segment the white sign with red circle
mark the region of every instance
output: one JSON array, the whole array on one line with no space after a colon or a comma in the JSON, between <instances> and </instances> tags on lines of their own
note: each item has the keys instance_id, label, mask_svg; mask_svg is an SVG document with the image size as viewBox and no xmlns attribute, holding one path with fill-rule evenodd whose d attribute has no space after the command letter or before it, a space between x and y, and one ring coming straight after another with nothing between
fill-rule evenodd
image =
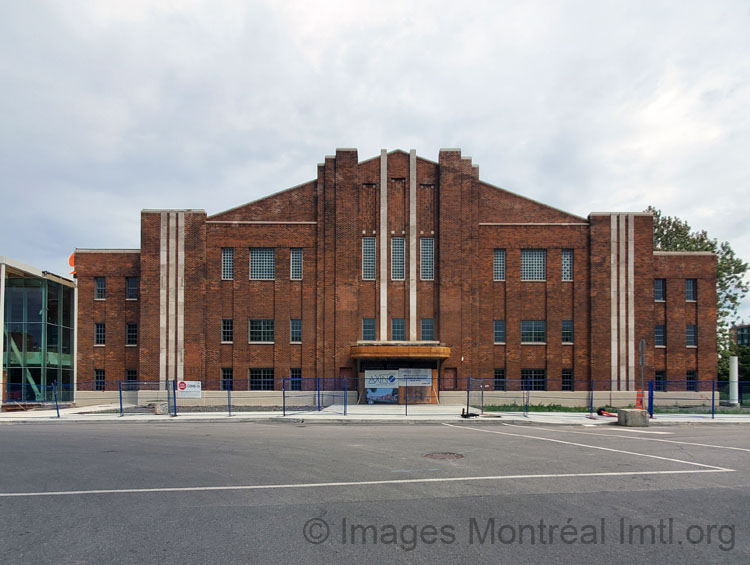
<instances>
[{"instance_id":1,"label":"white sign with red circle","mask_svg":"<svg viewBox=\"0 0 750 565\"><path fill-rule=\"evenodd\" d=\"M201 398L201 381L179 381L177 387L177 394L178 398Z\"/></svg>"}]
</instances>

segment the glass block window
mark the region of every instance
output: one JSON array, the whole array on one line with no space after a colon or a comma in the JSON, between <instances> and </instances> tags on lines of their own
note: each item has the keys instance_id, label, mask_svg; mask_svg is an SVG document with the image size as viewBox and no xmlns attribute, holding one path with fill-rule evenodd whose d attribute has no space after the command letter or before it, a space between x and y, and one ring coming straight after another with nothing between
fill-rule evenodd
<instances>
[{"instance_id":1,"label":"glass block window","mask_svg":"<svg viewBox=\"0 0 750 565\"><path fill-rule=\"evenodd\" d=\"M693 324L687 324L686 327L686 346L697 346L697 326Z\"/></svg>"},{"instance_id":2,"label":"glass block window","mask_svg":"<svg viewBox=\"0 0 750 565\"><path fill-rule=\"evenodd\" d=\"M420 238L420 280L434 280L434 238Z\"/></svg>"},{"instance_id":3,"label":"glass block window","mask_svg":"<svg viewBox=\"0 0 750 565\"><path fill-rule=\"evenodd\" d=\"M693 370L686 371L686 390L696 392L698 391L698 382L697 371Z\"/></svg>"},{"instance_id":4,"label":"glass block window","mask_svg":"<svg viewBox=\"0 0 750 565\"><path fill-rule=\"evenodd\" d=\"M376 237L362 237L362 280L375 280L376 270Z\"/></svg>"},{"instance_id":5,"label":"glass block window","mask_svg":"<svg viewBox=\"0 0 750 565\"><path fill-rule=\"evenodd\" d=\"M222 368L221 371L222 375L221 376L222 380L221 385L221 390L234 390L233 383L233 368Z\"/></svg>"},{"instance_id":6,"label":"glass block window","mask_svg":"<svg viewBox=\"0 0 750 565\"><path fill-rule=\"evenodd\" d=\"M562 378L561 389L564 391L574 391L573 370L569 368L566 369L562 369Z\"/></svg>"},{"instance_id":7,"label":"glass block window","mask_svg":"<svg viewBox=\"0 0 750 565\"><path fill-rule=\"evenodd\" d=\"M303 248L292 248L290 252L290 276L291 280L303 280Z\"/></svg>"},{"instance_id":8,"label":"glass block window","mask_svg":"<svg viewBox=\"0 0 750 565\"><path fill-rule=\"evenodd\" d=\"M95 345L105 345L106 341L106 328L104 323L95 323Z\"/></svg>"},{"instance_id":9,"label":"glass block window","mask_svg":"<svg viewBox=\"0 0 750 565\"><path fill-rule=\"evenodd\" d=\"M137 381L138 379L138 375L137 370L133 369L128 369L130 370L126 370L126 380L129 381Z\"/></svg>"},{"instance_id":10,"label":"glass block window","mask_svg":"<svg viewBox=\"0 0 750 565\"><path fill-rule=\"evenodd\" d=\"M106 299L106 277L95 277L95 299Z\"/></svg>"},{"instance_id":11,"label":"glass block window","mask_svg":"<svg viewBox=\"0 0 750 565\"><path fill-rule=\"evenodd\" d=\"M664 301L666 297L666 279L654 279L654 301Z\"/></svg>"},{"instance_id":12,"label":"glass block window","mask_svg":"<svg viewBox=\"0 0 750 565\"><path fill-rule=\"evenodd\" d=\"M128 323L126 327L126 345L137 345L138 341L138 325L134 323Z\"/></svg>"},{"instance_id":13,"label":"glass block window","mask_svg":"<svg viewBox=\"0 0 750 565\"><path fill-rule=\"evenodd\" d=\"M562 320L562 343L573 343L574 339L573 338L573 320Z\"/></svg>"},{"instance_id":14,"label":"glass block window","mask_svg":"<svg viewBox=\"0 0 750 565\"><path fill-rule=\"evenodd\" d=\"M391 331L391 340L405 340L405 322L404 318L392 318Z\"/></svg>"},{"instance_id":15,"label":"glass block window","mask_svg":"<svg viewBox=\"0 0 750 565\"><path fill-rule=\"evenodd\" d=\"M504 281L506 277L506 249L494 249L493 266L493 281Z\"/></svg>"},{"instance_id":16,"label":"glass block window","mask_svg":"<svg viewBox=\"0 0 750 565\"><path fill-rule=\"evenodd\" d=\"M542 391L546 390L546 369L521 369L522 376L522 389L529 391Z\"/></svg>"},{"instance_id":17,"label":"glass block window","mask_svg":"<svg viewBox=\"0 0 750 565\"><path fill-rule=\"evenodd\" d=\"M139 298L139 277L126 277L126 300L135 300Z\"/></svg>"},{"instance_id":18,"label":"glass block window","mask_svg":"<svg viewBox=\"0 0 750 565\"><path fill-rule=\"evenodd\" d=\"M105 369L95 369L95 391L105 391Z\"/></svg>"},{"instance_id":19,"label":"glass block window","mask_svg":"<svg viewBox=\"0 0 750 565\"><path fill-rule=\"evenodd\" d=\"M494 320L494 343L504 343L506 340L506 329L505 320Z\"/></svg>"},{"instance_id":20,"label":"glass block window","mask_svg":"<svg viewBox=\"0 0 750 565\"><path fill-rule=\"evenodd\" d=\"M697 279L686 279L686 301L697 301Z\"/></svg>"},{"instance_id":21,"label":"glass block window","mask_svg":"<svg viewBox=\"0 0 750 565\"><path fill-rule=\"evenodd\" d=\"M375 318L363 318L362 323L362 340L376 340Z\"/></svg>"},{"instance_id":22,"label":"glass block window","mask_svg":"<svg viewBox=\"0 0 750 565\"><path fill-rule=\"evenodd\" d=\"M655 325L654 330L654 340L655 346L666 346L665 330L665 326L662 324L658 324L660 325Z\"/></svg>"},{"instance_id":23,"label":"glass block window","mask_svg":"<svg viewBox=\"0 0 750 565\"><path fill-rule=\"evenodd\" d=\"M227 343L233 342L233 319L222 319L222 326L221 341Z\"/></svg>"},{"instance_id":24,"label":"glass block window","mask_svg":"<svg viewBox=\"0 0 750 565\"><path fill-rule=\"evenodd\" d=\"M525 249L521 251L521 281L542 281L546 280L546 250L534 249Z\"/></svg>"},{"instance_id":25,"label":"glass block window","mask_svg":"<svg viewBox=\"0 0 750 565\"><path fill-rule=\"evenodd\" d=\"M665 371L661 370L655 371L654 386L654 390L660 392L666 392L666 376Z\"/></svg>"},{"instance_id":26,"label":"glass block window","mask_svg":"<svg viewBox=\"0 0 750 565\"><path fill-rule=\"evenodd\" d=\"M249 322L249 342L274 342L274 319L251 319Z\"/></svg>"},{"instance_id":27,"label":"glass block window","mask_svg":"<svg viewBox=\"0 0 750 565\"><path fill-rule=\"evenodd\" d=\"M250 279L257 280L275 280L275 250L272 248L250 248Z\"/></svg>"},{"instance_id":28,"label":"glass block window","mask_svg":"<svg viewBox=\"0 0 750 565\"><path fill-rule=\"evenodd\" d=\"M431 341L435 339L434 328L434 320L431 318L421 318L421 340Z\"/></svg>"},{"instance_id":29,"label":"glass block window","mask_svg":"<svg viewBox=\"0 0 750 565\"><path fill-rule=\"evenodd\" d=\"M562 257L562 272L561 277L562 281L573 281L573 249L563 249L561 257Z\"/></svg>"},{"instance_id":30,"label":"glass block window","mask_svg":"<svg viewBox=\"0 0 750 565\"><path fill-rule=\"evenodd\" d=\"M529 343L534 342L546 342L546 321L533 320L529 321L521 321L521 341Z\"/></svg>"},{"instance_id":31,"label":"glass block window","mask_svg":"<svg viewBox=\"0 0 750 565\"><path fill-rule=\"evenodd\" d=\"M290 373L289 390L293 390L297 391L302 390L302 385L301 368L290 368Z\"/></svg>"},{"instance_id":32,"label":"glass block window","mask_svg":"<svg viewBox=\"0 0 750 565\"><path fill-rule=\"evenodd\" d=\"M302 319L290 319L290 342L302 342Z\"/></svg>"},{"instance_id":33,"label":"glass block window","mask_svg":"<svg viewBox=\"0 0 750 565\"><path fill-rule=\"evenodd\" d=\"M250 390L274 390L274 368L251 369L248 370L250 375L249 386Z\"/></svg>"},{"instance_id":34,"label":"glass block window","mask_svg":"<svg viewBox=\"0 0 750 565\"><path fill-rule=\"evenodd\" d=\"M222 280L232 280L234 277L234 248L222 248Z\"/></svg>"},{"instance_id":35,"label":"glass block window","mask_svg":"<svg viewBox=\"0 0 750 565\"><path fill-rule=\"evenodd\" d=\"M393 237L391 241L392 242L391 249L391 280L404 280L405 276L405 238L401 237Z\"/></svg>"}]
</instances>

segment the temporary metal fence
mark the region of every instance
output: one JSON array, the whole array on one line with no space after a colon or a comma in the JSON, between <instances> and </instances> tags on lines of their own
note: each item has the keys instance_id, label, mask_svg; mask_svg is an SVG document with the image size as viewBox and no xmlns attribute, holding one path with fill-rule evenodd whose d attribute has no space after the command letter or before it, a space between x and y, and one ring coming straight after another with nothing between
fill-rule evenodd
<instances>
[{"instance_id":1,"label":"temporary metal fence","mask_svg":"<svg viewBox=\"0 0 750 565\"><path fill-rule=\"evenodd\" d=\"M329 413L347 415L349 380L345 377L298 377L296 378L283 378L282 383L282 409L283 415L325 410Z\"/></svg>"},{"instance_id":2,"label":"temporary metal fence","mask_svg":"<svg viewBox=\"0 0 750 565\"><path fill-rule=\"evenodd\" d=\"M716 407L719 399L716 380L702 381L693 379L671 380L661 379L648 381L648 410L650 417L654 419L655 405L657 413L698 413L709 414L715 419Z\"/></svg>"}]
</instances>

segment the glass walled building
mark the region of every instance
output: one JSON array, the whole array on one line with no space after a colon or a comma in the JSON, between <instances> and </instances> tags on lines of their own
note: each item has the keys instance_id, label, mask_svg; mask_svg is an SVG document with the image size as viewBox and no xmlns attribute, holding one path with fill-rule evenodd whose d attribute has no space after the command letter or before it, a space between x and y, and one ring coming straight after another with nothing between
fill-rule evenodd
<instances>
[{"instance_id":1,"label":"glass walled building","mask_svg":"<svg viewBox=\"0 0 750 565\"><path fill-rule=\"evenodd\" d=\"M2 363L0 367L0 384L3 404L47 402L53 401L56 385L59 401L73 401L75 373L75 313L76 285L72 281L0 256L0 333L2 337Z\"/></svg>"}]
</instances>

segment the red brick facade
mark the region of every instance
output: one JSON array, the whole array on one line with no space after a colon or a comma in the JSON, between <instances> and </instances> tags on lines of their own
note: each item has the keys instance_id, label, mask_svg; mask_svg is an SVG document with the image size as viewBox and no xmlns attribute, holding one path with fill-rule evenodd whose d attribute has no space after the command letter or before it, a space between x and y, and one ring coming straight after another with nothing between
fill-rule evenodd
<instances>
[{"instance_id":1,"label":"red brick facade","mask_svg":"<svg viewBox=\"0 0 750 565\"><path fill-rule=\"evenodd\" d=\"M422 318L434 320L434 342L451 349L448 359L435 360L443 389L463 389L467 376L492 378L496 369L503 369L509 382L520 379L523 369L545 369L547 390L560 390L562 370L572 370L575 390L587 389L592 378L596 387L632 391L640 379L638 342L645 339L645 379L665 370L668 378L684 379L687 371L696 371L700 381L716 378L716 263L713 255L694 253L653 253L653 219L647 214L595 213L583 219L479 181L477 168L457 150L442 150L437 163L398 150L359 163L356 150L339 150L319 165L316 180L210 217L200 210L147 210L142 213L141 252L77 250L75 263L79 287L78 382L94 381L94 369L105 369L109 388L124 377L126 369L137 369L139 380L183 379L217 383L223 368L231 368L236 380L247 382L250 368L274 369L275 388L298 367L303 377L355 375L363 368L351 355L351 347L362 341L362 318L375 318L376 340L369 344L386 348L391 340L391 319L404 319L404 345L419 345ZM250 278L250 248L272 248L276 267L271 281ZM546 272L540 281L521 280L522 250L545 250ZM420 280L420 238L434 238L434 279ZM273 343L250 343L249 319L275 320ZM363 280L362 237L376 238L375 280ZM391 245L393 237L404 238L404 280L392 280ZM527 320L547 322L544 342L522 343L521 324ZM303 279L290 280L290 253L301 247L303 256ZM505 280L493 280L494 249L505 250ZM222 248L233 248L233 278L222 279ZM125 277L140 277L139 300L125 300ZM126 323L138 322L138 347L124 346ZM106 320L107 338L105 346L94 346L94 324ZM94 277L107 277L106 299L94 300ZM221 343L222 319L233 319L233 343ZM301 319L302 343L289 343L291 319ZM666 301L654 301L654 279L666 279ZM505 342L494 343L494 320L505 320ZM562 257L572 252L572 280L563 280ZM666 327L665 347L655 347L654 329L659 323ZM685 279L697 280L696 300L685 299ZM697 346L686 346L687 324L697 326ZM572 321L574 341L563 344L562 323ZM386 279L381 276L381 239L387 240ZM410 280L412 249L416 249L416 279ZM385 310L387 335L382 335L382 314Z\"/></svg>"}]
</instances>

